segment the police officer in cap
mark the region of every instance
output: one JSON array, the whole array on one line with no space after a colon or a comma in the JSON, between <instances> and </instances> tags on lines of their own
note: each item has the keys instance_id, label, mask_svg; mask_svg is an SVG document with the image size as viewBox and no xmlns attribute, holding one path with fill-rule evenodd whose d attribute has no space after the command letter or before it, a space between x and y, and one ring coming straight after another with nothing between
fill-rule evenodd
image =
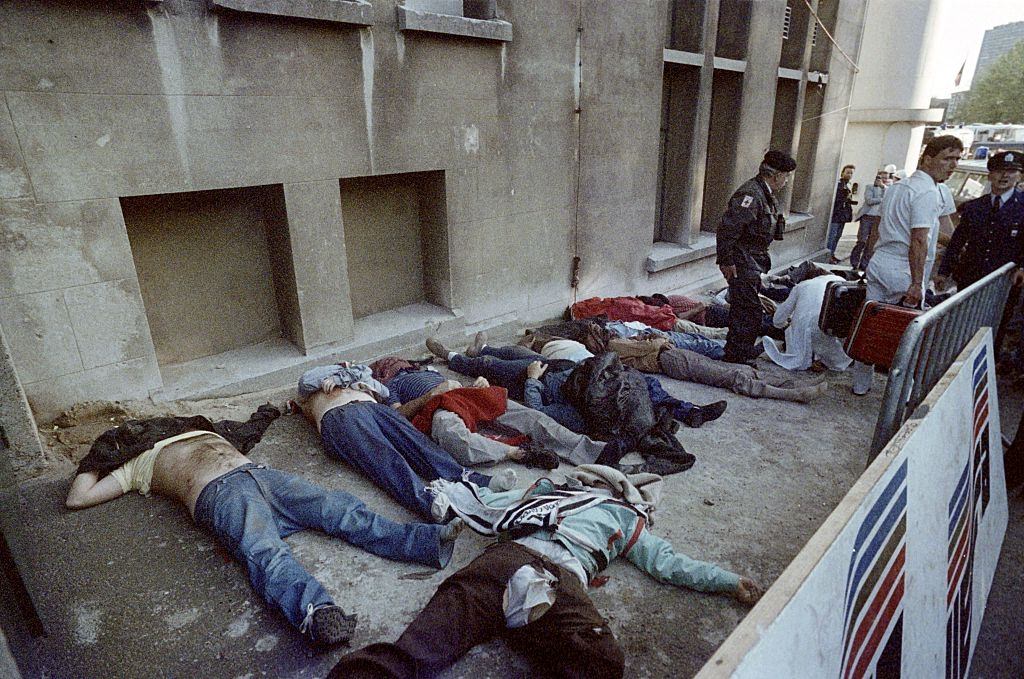
<instances>
[{"instance_id":1,"label":"police officer in cap","mask_svg":"<svg viewBox=\"0 0 1024 679\"><path fill-rule=\"evenodd\" d=\"M762 326L763 311L758 295L761 284L761 274L767 273L771 266L768 247L773 240L782 240L785 220L777 203L777 198L797 164L788 154L772 149L764 157L757 176L744 183L732 196L717 233L717 263L729 286L729 328L723 361L752 364L760 351L754 347Z\"/></svg>"},{"instance_id":2,"label":"police officer in cap","mask_svg":"<svg viewBox=\"0 0 1024 679\"><path fill-rule=\"evenodd\" d=\"M960 291L1008 262L1024 263L1024 192L1015 188L1024 170L1024 154L1014 151L1005 151L991 155L987 163L991 192L962 205L960 222L949 243L939 269L939 275L944 277L951 274Z\"/></svg>"},{"instance_id":3,"label":"police officer in cap","mask_svg":"<svg viewBox=\"0 0 1024 679\"><path fill-rule=\"evenodd\" d=\"M1024 264L1024 192L1016 188L1024 170L1024 154L1014 151L1005 151L991 155L987 163L991 192L963 205L961 209L961 219L948 245L939 269L939 276L945 277L951 274L960 291L1009 262ZM1019 267L1014 274L1014 280L994 342L998 356L1008 322L1019 298L1024 273Z\"/></svg>"}]
</instances>

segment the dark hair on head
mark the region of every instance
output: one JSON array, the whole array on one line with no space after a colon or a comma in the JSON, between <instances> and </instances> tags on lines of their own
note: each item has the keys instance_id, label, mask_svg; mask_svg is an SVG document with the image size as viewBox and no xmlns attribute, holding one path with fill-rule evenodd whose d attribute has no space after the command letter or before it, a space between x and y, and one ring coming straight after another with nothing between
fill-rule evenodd
<instances>
[{"instance_id":1,"label":"dark hair on head","mask_svg":"<svg viewBox=\"0 0 1024 679\"><path fill-rule=\"evenodd\" d=\"M922 153L922 157L934 157L948 149L955 149L960 153L963 149L963 143L959 138L951 135L941 135L932 138L926 145Z\"/></svg>"},{"instance_id":2,"label":"dark hair on head","mask_svg":"<svg viewBox=\"0 0 1024 679\"><path fill-rule=\"evenodd\" d=\"M845 172L848 169L856 169L854 165L852 164L846 164L848 165L844 165L841 171L841 172Z\"/></svg>"}]
</instances>

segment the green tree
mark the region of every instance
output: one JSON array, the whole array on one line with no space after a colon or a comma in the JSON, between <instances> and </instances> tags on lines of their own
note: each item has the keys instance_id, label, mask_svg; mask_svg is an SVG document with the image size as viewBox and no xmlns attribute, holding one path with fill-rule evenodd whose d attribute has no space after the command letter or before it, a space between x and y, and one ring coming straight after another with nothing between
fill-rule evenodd
<instances>
[{"instance_id":1,"label":"green tree","mask_svg":"<svg viewBox=\"0 0 1024 679\"><path fill-rule=\"evenodd\" d=\"M960 117L966 122L1024 124L1024 41L1021 41L993 65L983 79L972 88Z\"/></svg>"}]
</instances>

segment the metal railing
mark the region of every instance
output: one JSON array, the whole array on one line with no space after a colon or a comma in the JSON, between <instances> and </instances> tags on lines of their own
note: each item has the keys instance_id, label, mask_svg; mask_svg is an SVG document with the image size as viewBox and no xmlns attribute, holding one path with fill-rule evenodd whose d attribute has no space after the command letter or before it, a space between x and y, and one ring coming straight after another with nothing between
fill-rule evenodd
<instances>
[{"instance_id":1,"label":"metal railing","mask_svg":"<svg viewBox=\"0 0 1024 679\"><path fill-rule=\"evenodd\" d=\"M1010 262L914 319L904 332L889 372L888 379L868 458L869 465L935 385L978 330L983 327L998 328L1010 289L1015 264Z\"/></svg>"}]
</instances>

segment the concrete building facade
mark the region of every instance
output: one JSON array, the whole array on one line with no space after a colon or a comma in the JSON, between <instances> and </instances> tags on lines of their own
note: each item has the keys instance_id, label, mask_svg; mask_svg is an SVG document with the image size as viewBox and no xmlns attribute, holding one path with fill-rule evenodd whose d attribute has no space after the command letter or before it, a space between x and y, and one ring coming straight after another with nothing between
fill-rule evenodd
<instances>
[{"instance_id":1,"label":"concrete building facade","mask_svg":"<svg viewBox=\"0 0 1024 679\"><path fill-rule=\"evenodd\" d=\"M943 109L931 107L931 95L936 76L933 50L942 48L935 39L945 0L907 0L897 3L874 0L868 4L859 72L850 105L850 114L843 160L856 166L854 181L864 188L872 183L877 169L889 164L905 170L915 170L926 126L941 123L944 113Z\"/></svg>"},{"instance_id":2,"label":"concrete building facade","mask_svg":"<svg viewBox=\"0 0 1024 679\"><path fill-rule=\"evenodd\" d=\"M79 401L224 394L292 380L302 366L341 352L357 360L420 343L426 331L451 336L556 317L576 298L690 289L717 279L713 232L730 192L753 172L767 147L787 148L801 164L786 201L792 212L787 238L772 249L780 266L822 250L853 85L867 0L812 0L822 31L803 0L589 0L541 2L430 0L146 0L98 3L81 0L13 0L0 6L0 320L16 378L37 416L47 417Z\"/></svg>"}]
</instances>

